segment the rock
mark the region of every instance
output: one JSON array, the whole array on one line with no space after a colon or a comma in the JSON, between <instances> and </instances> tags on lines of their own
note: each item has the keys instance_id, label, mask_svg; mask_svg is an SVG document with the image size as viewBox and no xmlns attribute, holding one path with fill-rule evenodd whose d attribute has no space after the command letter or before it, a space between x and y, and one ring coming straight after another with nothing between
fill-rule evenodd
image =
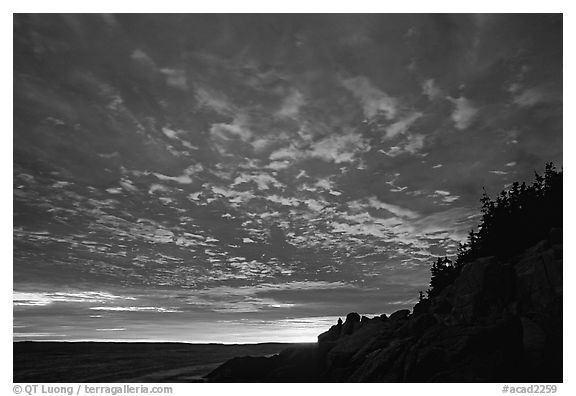
<instances>
[{"instance_id":1,"label":"rock","mask_svg":"<svg viewBox=\"0 0 576 396\"><path fill-rule=\"evenodd\" d=\"M280 382L313 382L320 376L319 367L319 363L317 359L317 348L313 345L309 346L303 346L288 348L279 353L279 363L276 368L270 371L267 377L267 381Z\"/></svg>"},{"instance_id":2,"label":"rock","mask_svg":"<svg viewBox=\"0 0 576 396\"><path fill-rule=\"evenodd\" d=\"M550 231L548 239L551 245L562 245L563 243L563 229L561 228L554 228Z\"/></svg>"},{"instance_id":3,"label":"rock","mask_svg":"<svg viewBox=\"0 0 576 396\"><path fill-rule=\"evenodd\" d=\"M522 329L520 320L516 317L505 317L489 325L474 325L438 326L431 329L417 341L407 354L403 381L414 382L485 382L516 378L522 367L521 363L523 359L521 337Z\"/></svg>"},{"instance_id":4,"label":"rock","mask_svg":"<svg viewBox=\"0 0 576 396\"><path fill-rule=\"evenodd\" d=\"M347 314L345 322L359 322L361 318L359 314L355 312L353 312L348 314Z\"/></svg>"},{"instance_id":5,"label":"rock","mask_svg":"<svg viewBox=\"0 0 576 396\"><path fill-rule=\"evenodd\" d=\"M342 330L342 326L334 325L329 330L325 332L320 334L318 337L318 343L320 344L322 343L335 341L340 337Z\"/></svg>"},{"instance_id":6,"label":"rock","mask_svg":"<svg viewBox=\"0 0 576 396\"><path fill-rule=\"evenodd\" d=\"M431 314L425 313L412 318L408 320L399 328L396 331L397 336L402 337L411 337L418 338L423 334L429 329L438 323L437 319Z\"/></svg>"},{"instance_id":7,"label":"rock","mask_svg":"<svg viewBox=\"0 0 576 396\"><path fill-rule=\"evenodd\" d=\"M433 299L430 305L430 311L436 314L441 315L446 315L451 314L453 309L453 305L450 300L441 295Z\"/></svg>"},{"instance_id":8,"label":"rock","mask_svg":"<svg viewBox=\"0 0 576 396\"><path fill-rule=\"evenodd\" d=\"M252 357L250 356L234 358L226 362L204 377L210 381L219 382L263 382L271 372L279 367L280 363L279 355L271 357Z\"/></svg>"},{"instance_id":9,"label":"rock","mask_svg":"<svg viewBox=\"0 0 576 396\"><path fill-rule=\"evenodd\" d=\"M370 350L363 349L366 345L370 345L377 335L383 333L386 328L386 323L379 321L372 321L360 328L352 334L342 338L334 345L328 353L326 359L326 368L328 371L352 365L357 364L357 360L361 360ZM362 354L356 354L361 350Z\"/></svg>"},{"instance_id":10,"label":"rock","mask_svg":"<svg viewBox=\"0 0 576 396\"><path fill-rule=\"evenodd\" d=\"M411 313L415 316L420 315L426 313L430 310L431 302L430 304L430 299L424 299L420 301L413 307L413 313Z\"/></svg>"},{"instance_id":11,"label":"rock","mask_svg":"<svg viewBox=\"0 0 576 396\"><path fill-rule=\"evenodd\" d=\"M483 289L484 275L486 267L494 260L492 257L486 257L471 262L464 265L460 274L454 284L453 312L457 319L467 322L472 321L476 312L476 304Z\"/></svg>"},{"instance_id":12,"label":"rock","mask_svg":"<svg viewBox=\"0 0 576 396\"><path fill-rule=\"evenodd\" d=\"M357 313L353 312L348 314L342 328L342 334L344 335L348 335L353 333L359 326L356 325L360 323L360 315Z\"/></svg>"},{"instance_id":13,"label":"rock","mask_svg":"<svg viewBox=\"0 0 576 396\"><path fill-rule=\"evenodd\" d=\"M340 319L339 324L338 324L331 327L327 332L321 333L318 337L318 354L320 359L323 360L329 351L336 345L338 340L341 337L343 326Z\"/></svg>"},{"instance_id":14,"label":"rock","mask_svg":"<svg viewBox=\"0 0 576 396\"><path fill-rule=\"evenodd\" d=\"M398 321L406 319L410 314L410 310L406 309L402 309L395 312L390 315L389 320L394 321Z\"/></svg>"},{"instance_id":15,"label":"rock","mask_svg":"<svg viewBox=\"0 0 576 396\"><path fill-rule=\"evenodd\" d=\"M484 270L483 281L480 292L475 303L475 320L478 321L485 317L491 317L499 314L505 310L507 306L511 303L515 296L516 283L515 278L515 270L510 264L498 262L494 260L489 262Z\"/></svg>"},{"instance_id":16,"label":"rock","mask_svg":"<svg viewBox=\"0 0 576 396\"><path fill-rule=\"evenodd\" d=\"M516 275L516 299L518 302L518 308L522 314L534 311L543 311L548 310L550 306L557 305L557 301L562 300L563 270L562 259L556 258L552 248L545 249L545 245L540 244L526 252L515 265Z\"/></svg>"},{"instance_id":17,"label":"rock","mask_svg":"<svg viewBox=\"0 0 576 396\"><path fill-rule=\"evenodd\" d=\"M217 368L205 377L209 382L308 382L317 380L320 376L319 367L317 357L317 349L315 345L288 348L271 357L251 357L251 356L235 358L226 362Z\"/></svg>"},{"instance_id":18,"label":"rock","mask_svg":"<svg viewBox=\"0 0 576 396\"><path fill-rule=\"evenodd\" d=\"M543 329L534 322L526 317L521 318L523 338L522 339L524 351L527 358L531 361L541 361L546 351L547 338Z\"/></svg>"},{"instance_id":19,"label":"rock","mask_svg":"<svg viewBox=\"0 0 576 396\"><path fill-rule=\"evenodd\" d=\"M402 340L394 340L388 345L374 351L368 355L363 363L352 373L348 379L351 382L400 382L403 377L402 367L404 360L403 360L405 353L409 348L411 344L411 339L406 339Z\"/></svg>"}]
</instances>

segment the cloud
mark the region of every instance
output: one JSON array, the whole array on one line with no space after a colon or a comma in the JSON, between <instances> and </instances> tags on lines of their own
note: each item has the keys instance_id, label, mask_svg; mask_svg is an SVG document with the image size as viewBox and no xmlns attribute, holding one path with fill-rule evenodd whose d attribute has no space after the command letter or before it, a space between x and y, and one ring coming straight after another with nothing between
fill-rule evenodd
<instances>
[{"instance_id":1,"label":"cloud","mask_svg":"<svg viewBox=\"0 0 576 396\"><path fill-rule=\"evenodd\" d=\"M234 116L238 111L235 105L230 101L226 95L220 92L200 86L195 86L195 97L200 107L208 108L212 110L221 115L230 116Z\"/></svg>"},{"instance_id":2,"label":"cloud","mask_svg":"<svg viewBox=\"0 0 576 396\"><path fill-rule=\"evenodd\" d=\"M232 185L233 188L238 185L243 183L254 182L260 190L268 190L271 185L277 188L282 188L285 186L277 180L272 176L266 173L256 173L248 174L244 173L238 176L237 176Z\"/></svg>"},{"instance_id":3,"label":"cloud","mask_svg":"<svg viewBox=\"0 0 576 396\"><path fill-rule=\"evenodd\" d=\"M293 145L281 148L271 153L269 157L269 161L277 161L282 160L297 161L312 158L317 158L329 162L333 162L337 164L354 161L359 154L368 151L370 147L369 143L360 134L352 133L337 135L333 134L312 144L306 149L300 149Z\"/></svg>"},{"instance_id":4,"label":"cloud","mask_svg":"<svg viewBox=\"0 0 576 396\"><path fill-rule=\"evenodd\" d=\"M247 125L247 117L242 113L237 113L231 123L214 123L210 128L210 135L216 148L220 154L228 154L237 151L238 140L245 143L250 143L254 135L250 128Z\"/></svg>"},{"instance_id":5,"label":"cloud","mask_svg":"<svg viewBox=\"0 0 576 396\"><path fill-rule=\"evenodd\" d=\"M237 137L246 142L250 140L253 135L251 131L242 124L237 118L232 124L221 123L213 124L210 129L211 135L215 137L220 139L229 140Z\"/></svg>"},{"instance_id":6,"label":"cloud","mask_svg":"<svg viewBox=\"0 0 576 396\"><path fill-rule=\"evenodd\" d=\"M542 91L537 88L528 88L519 93L513 97L513 102L520 107L530 107L535 105L541 102L546 98Z\"/></svg>"},{"instance_id":7,"label":"cloud","mask_svg":"<svg viewBox=\"0 0 576 396\"><path fill-rule=\"evenodd\" d=\"M173 177L164 175L159 173L153 173L159 180L168 181L172 181L176 182L180 184L190 184L195 181L190 177L204 170L203 165L199 163L190 166L184 170L184 172L182 175Z\"/></svg>"},{"instance_id":8,"label":"cloud","mask_svg":"<svg viewBox=\"0 0 576 396\"><path fill-rule=\"evenodd\" d=\"M373 236L380 239L384 239L388 234L384 228L378 225L374 224L352 224L337 222L333 222L330 224L332 227L332 232L345 234L352 235L366 235Z\"/></svg>"},{"instance_id":9,"label":"cloud","mask_svg":"<svg viewBox=\"0 0 576 396\"><path fill-rule=\"evenodd\" d=\"M269 163L267 167L268 169L277 170L285 169L289 167L290 167L290 162L285 160L281 161L273 161Z\"/></svg>"},{"instance_id":10,"label":"cloud","mask_svg":"<svg viewBox=\"0 0 576 396\"><path fill-rule=\"evenodd\" d=\"M349 134L339 135L331 135L328 137L315 143L310 147L309 154L310 156L328 161L332 161L337 164L345 162L351 162L359 152L367 151L370 147L367 142L363 139L361 135L354 133Z\"/></svg>"},{"instance_id":11,"label":"cloud","mask_svg":"<svg viewBox=\"0 0 576 396\"><path fill-rule=\"evenodd\" d=\"M140 49L135 49L131 54L131 58L137 61L141 62L145 64L152 65L155 69L155 63L149 55L142 50Z\"/></svg>"},{"instance_id":12,"label":"cloud","mask_svg":"<svg viewBox=\"0 0 576 396\"><path fill-rule=\"evenodd\" d=\"M462 130L467 129L471 125L475 118L479 110L470 100L464 97L455 98L447 97L454 105L454 110L451 117L455 124L455 128Z\"/></svg>"},{"instance_id":13,"label":"cloud","mask_svg":"<svg viewBox=\"0 0 576 396\"><path fill-rule=\"evenodd\" d=\"M195 146L194 146L187 141L183 139L179 136L185 132L181 131L177 131L164 127L163 126L162 131L168 138L169 138L177 141L185 147L192 150L199 150L199 148Z\"/></svg>"},{"instance_id":14,"label":"cloud","mask_svg":"<svg viewBox=\"0 0 576 396\"><path fill-rule=\"evenodd\" d=\"M122 312L146 312L167 313L172 313L181 312L180 310L161 307L145 306L102 306L98 307L90 307L91 310L101 311Z\"/></svg>"},{"instance_id":15,"label":"cloud","mask_svg":"<svg viewBox=\"0 0 576 396\"><path fill-rule=\"evenodd\" d=\"M156 192L160 192L167 193L171 192L171 189L161 184L154 183L150 185L149 192L151 194Z\"/></svg>"},{"instance_id":16,"label":"cloud","mask_svg":"<svg viewBox=\"0 0 576 396\"><path fill-rule=\"evenodd\" d=\"M237 207L242 205L254 198L254 193L251 191L238 191L224 187L218 186L210 186L211 191L215 194L223 196L227 198L229 203L232 207Z\"/></svg>"},{"instance_id":17,"label":"cloud","mask_svg":"<svg viewBox=\"0 0 576 396\"><path fill-rule=\"evenodd\" d=\"M287 197L276 195L275 194L266 197L267 200L273 202L278 203L285 206L297 206L300 204L300 200L291 197Z\"/></svg>"},{"instance_id":18,"label":"cloud","mask_svg":"<svg viewBox=\"0 0 576 396\"><path fill-rule=\"evenodd\" d=\"M425 136L420 134L412 134L408 139L405 145L404 146L404 150L409 153L414 154L421 150L424 146Z\"/></svg>"},{"instance_id":19,"label":"cloud","mask_svg":"<svg viewBox=\"0 0 576 396\"><path fill-rule=\"evenodd\" d=\"M276 143L276 139L259 138L254 140L250 143L256 153L260 153L263 152L268 149L273 145Z\"/></svg>"},{"instance_id":20,"label":"cloud","mask_svg":"<svg viewBox=\"0 0 576 396\"><path fill-rule=\"evenodd\" d=\"M414 112L402 119L390 125L386 129L385 139L391 139L401 134L405 134L407 132L411 125L424 114L420 112Z\"/></svg>"},{"instance_id":21,"label":"cloud","mask_svg":"<svg viewBox=\"0 0 576 396\"><path fill-rule=\"evenodd\" d=\"M97 328L94 330L99 331L110 331L114 332L119 331L125 331L128 329L124 328Z\"/></svg>"},{"instance_id":22,"label":"cloud","mask_svg":"<svg viewBox=\"0 0 576 396\"><path fill-rule=\"evenodd\" d=\"M368 198L368 205L376 209L383 209L397 216L402 217L410 218L411 219L419 217L419 214L411 210L403 208L399 206L391 204L386 203L381 201L377 198L373 196L373 197Z\"/></svg>"},{"instance_id":23,"label":"cloud","mask_svg":"<svg viewBox=\"0 0 576 396\"><path fill-rule=\"evenodd\" d=\"M300 109L305 103L304 97L301 92L295 89L292 89L287 97L283 101L279 109L276 113L277 117L287 118L291 118L296 117L299 113Z\"/></svg>"},{"instance_id":24,"label":"cloud","mask_svg":"<svg viewBox=\"0 0 576 396\"><path fill-rule=\"evenodd\" d=\"M442 91L436 84L434 79L426 79L422 84L422 93L427 96L430 101L440 98L442 95Z\"/></svg>"},{"instance_id":25,"label":"cloud","mask_svg":"<svg viewBox=\"0 0 576 396\"><path fill-rule=\"evenodd\" d=\"M374 86L369 79L363 76L359 76L342 80L342 85L361 101L364 113L367 118L372 118L381 113L388 119L392 119L396 116L398 104L396 99L388 95Z\"/></svg>"},{"instance_id":26,"label":"cloud","mask_svg":"<svg viewBox=\"0 0 576 396\"><path fill-rule=\"evenodd\" d=\"M472 227L471 216L477 214L476 209L465 208L461 207L455 207L442 212L438 212L404 223L398 227L398 232L402 232L411 238L417 239L430 237L430 235L441 234L441 239L448 238L455 242L461 242L466 239L467 234Z\"/></svg>"},{"instance_id":27,"label":"cloud","mask_svg":"<svg viewBox=\"0 0 576 396\"><path fill-rule=\"evenodd\" d=\"M450 192L442 190L437 190L430 196L433 197L440 197L441 200L446 203L451 203L455 201L460 199L460 197L455 195L452 195Z\"/></svg>"},{"instance_id":28,"label":"cloud","mask_svg":"<svg viewBox=\"0 0 576 396\"><path fill-rule=\"evenodd\" d=\"M525 88L524 84L517 82L511 84L508 88L508 92L512 95L512 99L513 103L522 108L526 108L534 106L540 103L548 101L552 99L553 95L549 91L546 86L540 86Z\"/></svg>"},{"instance_id":29,"label":"cloud","mask_svg":"<svg viewBox=\"0 0 576 396\"><path fill-rule=\"evenodd\" d=\"M407 138L398 145L390 147L388 150L381 149L377 151L390 157L395 157L406 153L415 154L423 148L426 137L425 135L417 134L409 134Z\"/></svg>"},{"instance_id":30,"label":"cloud","mask_svg":"<svg viewBox=\"0 0 576 396\"><path fill-rule=\"evenodd\" d=\"M164 68L159 71L166 76L166 82L168 86L185 91L189 89L187 81L187 78L185 70L179 69Z\"/></svg>"},{"instance_id":31,"label":"cloud","mask_svg":"<svg viewBox=\"0 0 576 396\"><path fill-rule=\"evenodd\" d=\"M97 302L101 303L105 302L121 300L135 300L135 297L115 295L107 292L99 291L80 291L58 292L27 292L13 291L13 302L14 306L45 306L54 303L92 303Z\"/></svg>"}]
</instances>

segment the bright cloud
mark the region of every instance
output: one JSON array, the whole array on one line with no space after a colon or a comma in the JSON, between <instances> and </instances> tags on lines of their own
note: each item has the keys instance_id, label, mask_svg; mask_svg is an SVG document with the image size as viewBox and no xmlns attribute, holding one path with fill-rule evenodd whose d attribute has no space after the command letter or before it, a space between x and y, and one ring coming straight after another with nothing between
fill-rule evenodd
<instances>
[{"instance_id":1,"label":"bright cloud","mask_svg":"<svg viewBox=\"0 0 576 396\"><path fill-rule=\"evenodd\" d=\"M280 117L286 118L290 118L294 117L298 115L301 107L305 104L304 96L301 92L295 89L292 89L287 97L283 101L279 109L276 114Z\"/></svg>"},{"instance_id":2,"label":"bright cloud","mask_svg":"<svg viewBox=\"0 0 576 396\"><path fill-rule=\"evenodd\" d=\"M422 84L422 93L427 96L430 101L440 98L442 95L442 91L437 85L434 79L426 79Z\"/></svg>"},{"instance_id":3,"label":"bright cloud","mask_svg":"<svg viewBox=\"0 0 576 396\"><path fill-rule=\"evenodd\" d=\"M472 123L476 117L478 113L479 109L468 99L464 97L454 98L449 97L448 99L454 104L454 109L452 113L451 117L454 122L456 128L460 130L467 129Z\"/></svg>"},{"instance_id":4,"label":"bright cloud","mask_svg":"<svg viewBox=\"0 0 576 396\"><path fill-rule=\"evenodd\" d=\"M414 112L387 127L386 130L385 139L391 139L399 135L407 133L408 129L424 114L420 112Z\"/></svg>"},{"instance_id":5,"label":"bright cloud","mask_svg":"<svg viewBox=\"0 0 576 396\"><path fill-rule=\"evenodd\" d=\"M517 105L521 107L530 107L536 105L544 100L544 94L540 89L536 88L528 88L516 94L513 98L513 102Z\"/></svg>"},{"instance_id":6,"label":"bright cloud","mask_svg":"<svg viewBox=\"0 0 576 396\"><path fill-rule=\"evenodd\" d=\"M396 116L398 104L398 101L373 85L369 79L363 76L359 76L342 80L343 86L359 99L362 105L364 113L367 118L372 118L381 113L384 114L387 119L392 119Z\"/></svg>"}]
</instances>

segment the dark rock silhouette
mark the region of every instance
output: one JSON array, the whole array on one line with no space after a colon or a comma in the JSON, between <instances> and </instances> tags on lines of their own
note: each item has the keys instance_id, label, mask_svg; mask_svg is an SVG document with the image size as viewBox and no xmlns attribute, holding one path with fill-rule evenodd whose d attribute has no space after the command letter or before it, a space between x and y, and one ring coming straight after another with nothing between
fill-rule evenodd
<instances>
[{"instance_id":1,"label":"dark rock silhouette","mask_svg":"<svg viewBox=\"0 0 576 396\"><path fill-rule=\"evenodd\" d=\"M248 356L231 359L220 366L205 377L207 380L217 382L315 382L321 373L318 368L317 349L316 345L307 345L305 346L288 348L276 355L269 357L254 357Z\"/></svg>"},{"instance_id":2,"label":"dark rock silhouette","mask_svg":"<svg viewBox=\"0 0 576 396\"><path fill-rule=\"evenodd\" d=\"M283 352L270 358L242 358L230 360L207 377L214 381L333 382L562 382L562 300L563 270L562 223L558 226L557 211L561 209L561 178L547 165L547 174L536 183L536 187L516 186L517 191L495 205L485 202L487 221L500 225L500 216L518 218L513 203L523 201L534 210L538 210L538 202L548 205L545 210L556 213L550 219L517 209L535 222L532 227L544 227L537 230L521 230L520 240L515 239L518 235L508 235L514 241L510 248L487 233L470 234L468 247L463 247L456 261L440 258L433 264L431 288L426 299L421 293L420 300L411 311L405 309L386 315L370 318L353 313L348 314L344 323L340 320L327 331L319 335L316 346ZM500 205L508 208L503 215L494 215L502 209ZM484 240L492 244L493 250L487 249ZM517 226L507 225L509 231ZM495 233L504 238L499 230Z\"/></svg>"}]
</instances>

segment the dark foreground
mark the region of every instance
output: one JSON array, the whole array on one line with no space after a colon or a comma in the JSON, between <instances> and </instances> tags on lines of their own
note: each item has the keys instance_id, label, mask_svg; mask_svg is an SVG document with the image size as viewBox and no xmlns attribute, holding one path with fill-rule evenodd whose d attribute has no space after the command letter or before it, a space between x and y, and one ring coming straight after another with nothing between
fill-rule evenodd
<instances>
[{"instance_id":1,"label":"dark foreground","mask_svg":"<svg viewBox=\"0 0 576 396\"><path fill-rule=\"evenodd\" d=\"M18 383L27 382L160 382L196 382L203 381L202 377L227 360L234 357L251 355L256 356L263 356L275 354L286 348L297 344L273 343L233 345L213 344L157 343L73 342L14 342L14 364L13 381Z\"/></svg>"}]
</instances>

